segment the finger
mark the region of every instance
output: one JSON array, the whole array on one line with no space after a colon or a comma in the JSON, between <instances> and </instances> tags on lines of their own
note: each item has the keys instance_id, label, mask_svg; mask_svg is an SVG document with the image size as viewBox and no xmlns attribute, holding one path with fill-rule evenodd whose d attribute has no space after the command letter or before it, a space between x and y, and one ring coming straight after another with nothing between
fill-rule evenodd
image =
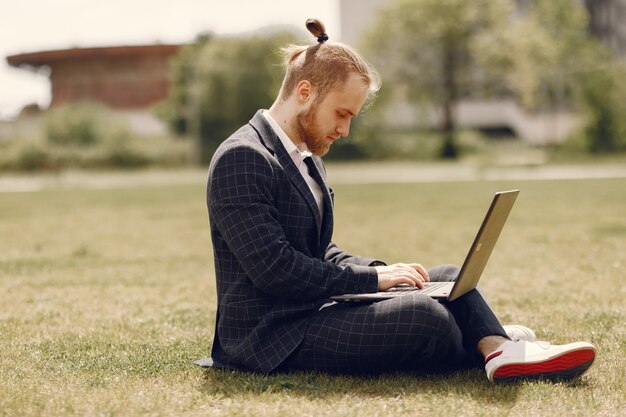
<instances>
[{"instance_id":1,"label":"finger","mask_svg":"<svg viewBox=\"0 0 626 417\"><path fill-rule=\"evenodd\" d=\"M418 282L414 278L407 276L394 275L396 276L390 276L383 279L379 281L379 289L383 291L393 287L402 286L406 286L422 288L423 284L424 283Z\"/></svg>"},{"instance_id":2,"label":"finger","mask_svg":"<svg viewBox=\"0 0 626 417\"><path fill-rule=\"evenodd\" d=\"M427 281L428 274L427 273L423 267L421 269L426 273L426 277L417 269L416 269L414 265L419 265L421 268L421 265L417 264L400 264L402 268L402 269L421 282L423 282Z\"/></svg>"},{"instance_id":3,"label":"finger","mask_svg":"<svg viewBox=\"0 0 626 417\"><path fill-rule=\"evenodd\" d=\"M420 264L411 264L409 265L413 268L423 277L424 281L430 281L430 278L428 273L426 269Z\"/></svg>"},{"instance_id":4,"label":"finger","mask_svg":"<svg viewBox=\"0 0 626 417\"><path fill-rule=\"evenodd\" d=\"M403 263L399 263L395 265L399 269L406 272L418 277L422 277L421 276L417 270L410 264Z\"/></svg>"},{"instance_id":5,"label":"finger","mask_svg":"<svg viewBox=\"0 0 626 417\"><path fill-rule=\"evenodd\" d=\"M423 287L424 279L417 271L406 264L399 266L399 276L404 278L410 280L409 284L421 288Z\"/></svg>"},{"instance_id":6,"label":"finger","mask_svg":"<svg viewBox=\"0 0 626 417\"><path fill-rule=\"evenodd\" d=\"M410 279L416 285L424 280L420 274L416 270L405 264L397 264L396 267L395 275L399 277L405 277Z\"/></svg>"},{"instance_id":7,"label":"finger","mask_svg":"<svg viewBox=\"0 0 626 417\"><path fill-rule=\"evenodd\" d=\"M415 287L419 288L423 288L424 287L424 283L420 280L416 279L415 277L409 276L402 276L404 277L400 277L393 279L393 286L397 286L401 284L406 284Z\"/></svg>"}]
</instances>

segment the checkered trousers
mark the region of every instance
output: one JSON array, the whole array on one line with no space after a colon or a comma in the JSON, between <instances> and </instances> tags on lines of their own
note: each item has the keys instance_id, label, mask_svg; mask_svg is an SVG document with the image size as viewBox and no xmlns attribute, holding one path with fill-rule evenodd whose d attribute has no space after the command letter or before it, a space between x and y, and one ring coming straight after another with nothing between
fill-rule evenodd
<instances>
[{"instance_id":1,"label":"checkered trousers","mask_svg":"<svg viewBox=\"0 0 626 417\"><path fill-rule=\"evenodd\" d=\"M451 302L439 302L427 296L415 293L375 303L344 303L325 308L309 318L303 343L282 365L281 370L313 370L342 373L376 373L386 371L424 371L437 372L482 366L482 360L476 349L478 341L485 336L498 335L506 337L506 333L481 295L476 289ZM460 271L457 266L443 265L428 271L432 281L453 281Z\"/></svg>"}]
</instances>

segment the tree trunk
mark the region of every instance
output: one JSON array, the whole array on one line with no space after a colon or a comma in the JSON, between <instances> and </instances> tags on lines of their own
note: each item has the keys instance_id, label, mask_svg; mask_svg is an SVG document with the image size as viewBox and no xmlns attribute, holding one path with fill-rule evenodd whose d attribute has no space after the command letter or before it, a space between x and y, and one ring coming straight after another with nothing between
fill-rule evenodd
<instances>
[{"instance_id":1,"label":"tree trunk","mask_svg":"<svg viewBox=\"0 0 626 417\"><path fill-rule=\"evenodd\" d=\"M458 98L458 89L456 77L457 69L455 42L454 40L449 40L444 47L445 48L443 58L444 84L443 117L442 123L443 143L440 152L440 157L448 159L455 159L458 155L458 149L456 143L456 127L454 117L454 108Z\"/></svg>"}]
</instances>

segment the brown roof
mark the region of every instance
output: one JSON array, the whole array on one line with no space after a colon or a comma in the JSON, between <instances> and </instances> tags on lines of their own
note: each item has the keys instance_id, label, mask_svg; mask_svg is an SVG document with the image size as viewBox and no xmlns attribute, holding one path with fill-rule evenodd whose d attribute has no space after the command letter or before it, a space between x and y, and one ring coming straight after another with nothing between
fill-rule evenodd
<instances>
[{"instance_id":1,"label":"brown roof","mask_svg":"<svg viewBox=\"0 0 626 417\"><path fill-rule=\"evenodd\" d=\"M105 47L77 48L58 50L54 50L12 55L6 58L8 63L13 66L27 65L36 66L48 65L54 62L88 58L105 58L145 55L170 55L175 53L185 45L175 44L158 44L156 45L122 46Z\"/></svg>"}]
</instances>

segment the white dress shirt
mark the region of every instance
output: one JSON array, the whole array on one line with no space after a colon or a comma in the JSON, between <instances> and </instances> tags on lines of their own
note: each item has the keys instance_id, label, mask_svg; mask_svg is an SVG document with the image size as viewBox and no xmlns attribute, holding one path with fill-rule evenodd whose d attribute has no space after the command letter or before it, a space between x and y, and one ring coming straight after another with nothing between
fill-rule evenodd
<instances>
[{"instance_id":1,"label":"white dress shirt","mask_svg":"<svg viewBox=\"0 0 626 417\"><path fill-rule=\"evenodd\" d=\"M284 131L278 123L270 116L267 110L263 110L262 114L266 119L281 141L287 152L303 176L311 191L314 197L322 218L324 213L323 208L323 203L324 195L322 189L314 178L310 175L308 165L304 163L304 159L312 155L306 146L306 144L301 144L298 148L295 144Z\"/></svg>"}]
</instances>

